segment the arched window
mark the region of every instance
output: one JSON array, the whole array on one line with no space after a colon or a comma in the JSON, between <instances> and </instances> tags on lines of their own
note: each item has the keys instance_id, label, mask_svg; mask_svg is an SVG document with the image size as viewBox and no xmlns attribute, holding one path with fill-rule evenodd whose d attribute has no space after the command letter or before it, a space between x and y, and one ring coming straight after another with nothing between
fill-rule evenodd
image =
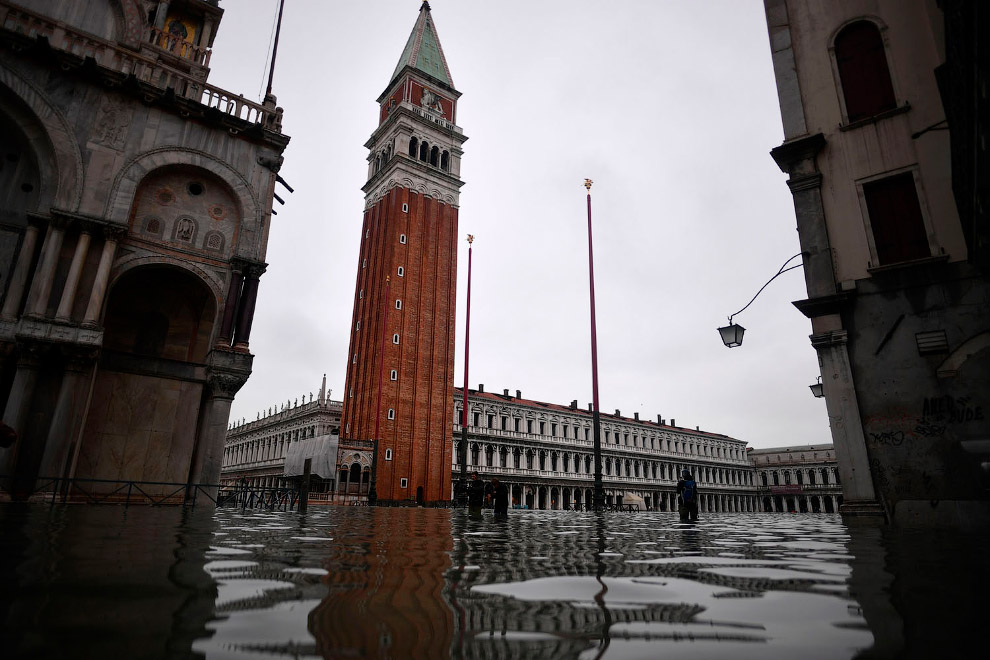
<instances>
[{"instance_id":1,"label":"arched window","mask_svg":"<svg viewBox=\"0 0 990 660\"><path fill-rule=\"evenodd\" d=\"M409 144L409 155L415 158L417 155L419 146L417 137L411 137Z\"/></svg>"},{"instance_id":2,"label":"arched window","mask_svg":"<svg viewBox=\"0 0 990 660\"><path fill-rule=\"evenodd\" d=\"M834 40L834 52L848 121L852 122L871 117L897 107L882 37L879 28L871 21L861 20L849 24L840 31Z\"/></svg>"},{"instance_id":3,"label":"arched window","mask_svg":"<svg viewBox=\"0 0 990 660\"><path fill-rule=\"evenodd\" d=\"M420 144L419 155L419 160L426 162L429 156L429 147L428 143L424 141Z\"/></svg>"},{"instance_id":4,"label":"arched window","mask_svg":"<svg viewBox=\"0 0 990 660\"><path fill-rule=\"evenodd\" d=\"M441 153L440 166L443 171L449 171L449 152L445 150Z\"/></svg>"},{"instance_id":5,"label":"arched window","mask_svg":"<svg viewBox=\"0 0 990 660\"><path fill-rule=\"evenodd\" d=\"M431 165L435 166L439 166L439 149L437 146L433 146L431 150L430 155L429 161Z\"/></svg>"}]
</instances>

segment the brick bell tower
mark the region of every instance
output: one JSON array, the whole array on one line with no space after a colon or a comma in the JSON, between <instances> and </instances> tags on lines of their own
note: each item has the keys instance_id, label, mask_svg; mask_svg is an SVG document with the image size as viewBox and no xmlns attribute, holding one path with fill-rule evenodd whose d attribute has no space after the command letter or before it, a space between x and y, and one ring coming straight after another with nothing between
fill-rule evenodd
<instances>
[{"instance_id":1,"label":"brick bell tower","mask_svg":"<svg viewBox=\"0 0 990 660\"><path fill-rule=\"evenodd\" d=\"M456 262L461 148L466 139L456 122L457 97L427 1L423 2L415 25L389 83L380 98L380 124L367 142L369 167L354 302L342 421L341 466L344 470L358 448L368 448L368 441L379 439L371 484L379 501L433 504L451 501L451 478L455 329Z\"/></svg>"}]
</instances>

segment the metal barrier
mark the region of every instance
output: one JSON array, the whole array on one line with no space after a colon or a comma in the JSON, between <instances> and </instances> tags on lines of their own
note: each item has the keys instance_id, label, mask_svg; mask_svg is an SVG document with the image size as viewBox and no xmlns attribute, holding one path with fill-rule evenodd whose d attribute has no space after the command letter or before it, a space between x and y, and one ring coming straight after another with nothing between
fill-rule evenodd
<instances>
[{"instance_id":1,"label":"metal barrier","mask_svg":"<svg viewBox=\"0 0 990 660\"><path fill-rule=\"evenodd\" d=\"M188 506L196 506L197 496L201 495L216 505L220 503L219 484L197 484L170 482L96 479L83 478L36 477L30 487L24 488L25 480L22 476L0 475L0 483L13 499L11 484L16 484L16 498L23 500L50 500L51 507L57 502L66 503L107 504L148 504L155 506L164 504ZM216 497L211 492L218 492Z\"/></svg>"}]
</instances>

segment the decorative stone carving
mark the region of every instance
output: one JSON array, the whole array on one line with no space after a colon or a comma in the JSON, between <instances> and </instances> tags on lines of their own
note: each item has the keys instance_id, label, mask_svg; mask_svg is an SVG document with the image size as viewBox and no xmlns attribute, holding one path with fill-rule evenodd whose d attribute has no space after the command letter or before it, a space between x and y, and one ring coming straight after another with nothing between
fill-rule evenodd
<instances>
[{"instance_id":1,"label":"decorative stone carving","mask_svg":"<svg viewBox=\"0 0 990 660\"><path fill-rule=\"evenodd\" d=\"M124 149L133 111L130 105L122 102L118 99L109 95L103 95L100 104L100 109L96 119L94 134L92 139L93 143L102 145L118 151Z\"/></svg>"}]
</instances>

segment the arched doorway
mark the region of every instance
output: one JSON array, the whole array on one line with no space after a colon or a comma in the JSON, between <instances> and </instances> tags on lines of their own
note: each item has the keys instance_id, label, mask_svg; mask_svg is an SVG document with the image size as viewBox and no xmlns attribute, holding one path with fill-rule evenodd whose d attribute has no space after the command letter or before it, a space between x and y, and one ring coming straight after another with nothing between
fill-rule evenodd
<instances>
[{"instance_id":1,"label":"arched doorway","mask_svg":"<svg viewBox=\"0 0 990 660\"><path fill-rule=\"evenodd\" d=\"M155 265L135 268L123 274L111 287L105 311L103 348L75 477L180 483L187 480L198 431L198 421L205 380L204 365L211 345L217 310L215 295L203 281L188 271L170 266Z\"/></svg>"}]
</instances>

